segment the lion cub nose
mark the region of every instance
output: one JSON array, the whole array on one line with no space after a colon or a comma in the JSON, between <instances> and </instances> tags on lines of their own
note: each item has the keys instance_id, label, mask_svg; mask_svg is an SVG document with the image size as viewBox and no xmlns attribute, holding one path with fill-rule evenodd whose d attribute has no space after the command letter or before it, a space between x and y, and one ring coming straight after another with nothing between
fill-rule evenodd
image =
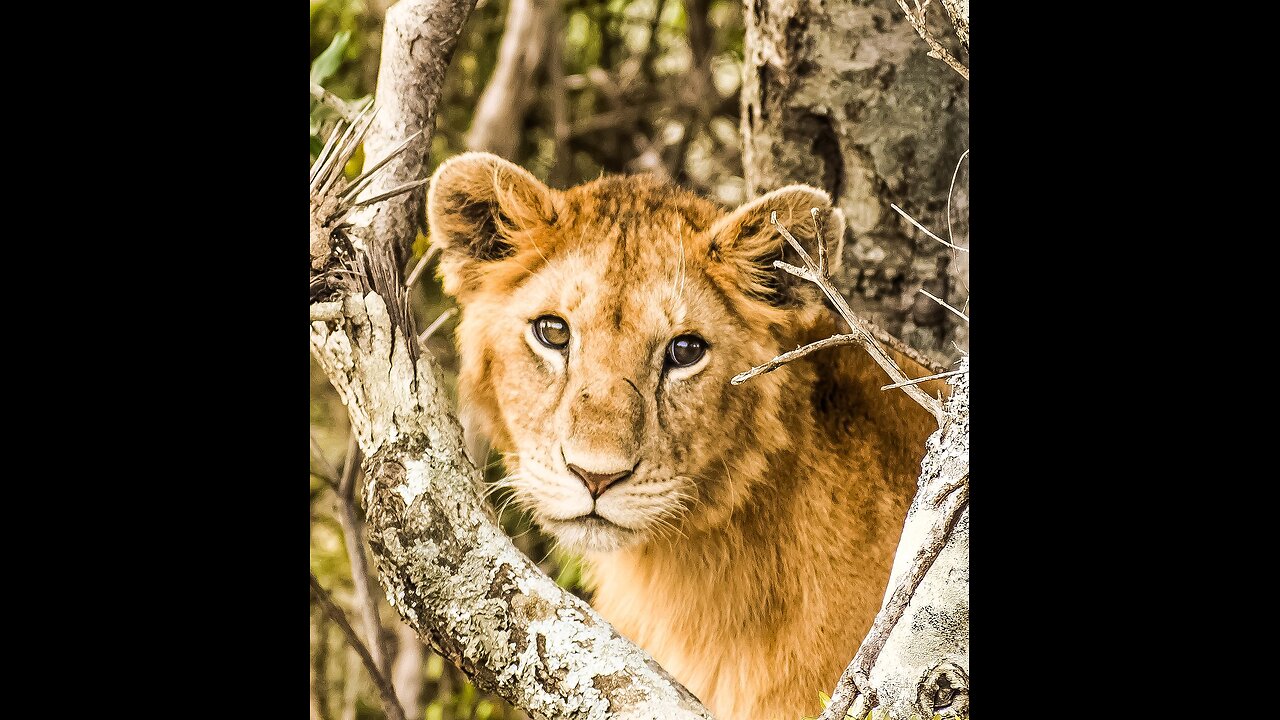
<instances>
[{"instance_id":1,"label":"lion cub nose","mask_svg":"<svg viewBox=\"0 0 1280 720\"><path fill-rule=\"evenodd\" d=\"M608 474L593 473L585 470L573 464L567 464L568 469L580 478L594 499L599 498L610 485L630 475L632 471L624 471Z\"/></svg>"}]
</instances>

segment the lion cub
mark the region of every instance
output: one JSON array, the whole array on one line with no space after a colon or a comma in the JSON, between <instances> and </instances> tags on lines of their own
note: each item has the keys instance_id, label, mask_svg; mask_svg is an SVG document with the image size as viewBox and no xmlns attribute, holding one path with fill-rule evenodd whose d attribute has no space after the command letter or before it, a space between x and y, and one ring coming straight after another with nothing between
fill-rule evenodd
<instances>
[{"instance_id":1,"label":"lion cub","mask_svg":"<svg viewBox=\"0 0 1280 720\"><path fill-rule=\"evenodd\" d=\"M771 210L813 254L817 239L809 208L819 207L831 257L837 259L844 223L825 192L798 184L772 192L732 212L649 176L606 177L562 192L548 188L523 169L492 155L468 152L443 164L434 175L428 199L429 237L443 249L440 272L446 289L463 307L457 338L461 354L460 394L463 423L505 453L511 488L542 529L587 557L597 611L650 653L723 720L793 719L818 713L817 691L829 692L856 650L880 605L932 418L900 392L881 392L886 376L856 347L823 351L735 387L728 382L734 375L839 328L816 288L773 268L774 259L794 259L769 220ZM910 376L929 374L905 357L896 357Z\"/></svg>"}]
</instances>

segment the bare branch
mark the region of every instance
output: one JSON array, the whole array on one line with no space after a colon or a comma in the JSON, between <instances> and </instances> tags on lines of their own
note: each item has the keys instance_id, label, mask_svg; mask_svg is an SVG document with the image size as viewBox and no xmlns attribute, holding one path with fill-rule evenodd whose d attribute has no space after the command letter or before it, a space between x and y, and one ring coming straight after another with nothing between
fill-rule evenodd
<instances>
[{"instance_id":1,"label":"bare branch","mask_svg":"<svg viewBox=\"0 0 1280 720\"><path fill-rule=\"evenodd\" d=\"M919 15L908 6L905 0L897 0L898 4L905 14L909 22L919 35L929 46L932 50L927 54L931 57L942 60L962 76L965 80L969 80L969 70L962 64L944 47L934 38L926 26L923 11L919 11Z\"/></svg>"},{"instance_id":2,"label":"bare branch","mask_svg":"<svg viewBox=\"0 0 1280 720\"><path fill-rule=\"evenodd\" d=\"M780 355L766 363L739 374L731 379L731 384L738 385L759 375L769 373L787 363L805 356L816 351L832 347L863 344L861 338L855 335L845 334L832 336L809 344L792 351Z\"/></svg>"},{"instance_id":3,"label":"bare branch","mask_svg":"<svg viewBox=\"0 0 1280 720\"><path fill-rule=\"evenodd\" d=\"M335 111L347 122L353 122L368 105L368 103L358 106L354 103L350 103L335 95L315 82L310 82L310 96Z\"/></svg>"},{"instance_id":4,"label":"bare branch","mask_svg":"<svg viewBox=\"0 0 1280 720\"><path fill-rule=\"evenodd\" d=\"M328 460L324 455L320 448L313 431L309 431L310 435L310 449L312 458L322 469L324 473L312 473L326 482L332 488L336 491L338 488L338 473L335 467Z\"/></svg>"},{"instance_id":5,"label":"bare branch","mask_svg":"<svg viewBox=\"0 0 1280 720\"><path fill-rule=\"evenodd\" d=\"M419 336L419 342L425 344L428 339L449 319L457 313L457 308L449 308L440 314Z\"/></svg>"},{"instance_id":6,"label":"bare branch","mask_svg":"<svg viewBox=\"0 0 1280 720\"><path fill-rule=\"evenodd\" d=\"M320 584L314 574L310 572L310 587L326 613L341 629L351 647L356 651L378 689L387 715L392 720L405 720L405 715L397 700L392 687L373 660L368 650L360 640L341 609L336 606L329 595Z\"/></svg>"},{"instance_id":7,"label":"bare branch","mask_svg":"<svg viewBox=\"0 0 1280 720\"><path fill-rule=\"evenodd\" d=\"M404 284L407 290L412 288L416 283L429 262L440 252L440 246L433 243L422 256L410 273Z\"/></svg>"},{"instance_id":8,"label":"bare branch","mask_svg":"<svg viewBox=\"0 0 1280 720\"><path fill-rule=\"evenodd\" d=\"M963 162L969 156L969 150L966 149L957 162L949 188L947 199L947 214L948 232L951 243L947 243L949 246L968 251L968 248L959 248L953 244L954 240L954 236L952 231L951 214L951 202L955 184L959 170Z\"/></svg>"},{"instance_id":9,"label":"bare branch","mask_svg":"<svg viewBox=\"0 0 1280 720\"><path fill-rule=\"evenodd\" d=\"M969 0L940 0L951 20L954 29L958 38L966 49L969 49Z\"/></svg>"},{"instance_id":10,"label":"bare branch","mask_svg":"<svg viewBox=\"0 0 1280 720\"><path fill-rule=\"evenodd\" d=\"M915 591L948 540L951 530L968 502L967 484L956 493L948 496L941 510L939 517L916 554L909 569L900 579L889 599L877 615L870 631L852 661L842 674L832 695L832 701L817 720L842 720L859 693L867 694L869 705L875 706L874 692L870 685L870 673L889 636L906 609Z\"/></svg>"},{"instance_id":11,"label":"bare branch","mask_svg":"<svg viewBox=\"0 0 1280 720\"><path fill-rule=\"evenodd\" d=\"M929 230L896 205L891 202L890 207L917 228L940 243L948 247L961 251L968 252L967 248L958 246L941 238ZM948 208L950 200L948 198Z\"/></svg>"},{"instance_id":12,"label":"bare branch","mask_svg":"<svg viewBox=\"0 0 1280 720\"><path fill-rule=\"evenodd\" d=\"M962 370L956 370L947 372L935 374L899 383L882 386L880 390L887 390L922 383L928 381L954 376L968 371Z\"/></svg>"},{"instance_id":13,"label":"bare branch","mask_svg":"<svg viewBox=\"0 0 1280 720\"><path fill-rule=\"evenodd\" d=\"M361 193L378 196L393 188L426 177L437 107L449 62L465 21L477 0L400 0L386 11L375 101L381 109L365 142L366 157L385 157L389 151L417 132L422 133L386 166ZM373 217L368 219L373 231L368 236L369 241L389 243L394 250L392 267L398 272L406 263L418 224L422 222L424 193L415 187L413 191L392 199Z\"/></svg>"},{"instance_id":14,"label":"bare branch","mask_svg":"<svg viewBox=\"0 0 1280 720\"><path fill-rule=\"evenodd\" d=\"M819 257L818 264L818 272L822 275L828 275L827 251L825 245L825 238L819 215L819 211L816 207L811 209L811 215L816 228L817 248Z\"/></svg>"},{"instance_id":15,"label":"bare branch","mask_svg":"<svg viewBox=\"0 0 1280 720\"><path fill-rule=\"evenodd\" d=\"M966 322L969 322L969 318L966 314L955 308L940 298L939 298L921 287L920 292L930 298L955 314Z\"/></svg>"},{"instance_id":16,"label":"bare branch","mask_svg":"<svg viewBox=\"0 0 1280 720\"><path fill-rule=\"evenodd\" d=\"M867 330L865 324L852 312L843 296L834 286L829 277L819 272L818 266L785 226L777 221L777 214L775 210L770 217L771 222L801 257L806 267L802 269L780 261L775 261L775 266L815 283L832 303L865 349L894 382L900 383L909 379ZM940 403L913 385L907 385L900 388L941 422L942 413Z\"/></svg>"},{"instance_id":17,"label":"bare branch","mask_svg":"<svg viewBox=\"0 0 1280 720\"><path fill-rule=\"evenodd\" d=\"M376 586L370 574L364 548L363 527L355 508L354 489L360 465L360 449L353 432L349 439L348 448L338 491L338 517L342 530L354 587L352 606L363 626L366 645L372 658L382 674L389 677L389 656L382 637L382 628L378 610Z\"/></svg>"}]
</instances>

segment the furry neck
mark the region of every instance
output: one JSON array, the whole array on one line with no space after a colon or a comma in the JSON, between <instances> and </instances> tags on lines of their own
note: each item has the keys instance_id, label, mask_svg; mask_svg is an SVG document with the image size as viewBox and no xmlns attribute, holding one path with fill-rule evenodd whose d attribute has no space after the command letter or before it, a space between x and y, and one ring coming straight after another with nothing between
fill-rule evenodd
<instances>
[{"instance_id":1,"label":"furry neck","mask_svg":"<svg viewBox=\"0 0 1280 720\"><path fill-rule=\"evenodd\" d=\"M762 716L758 713L795 710L831 687L865 635L880 604L932 419L902 394L879 392L881 373L864 354L853 350L802 363L786 384L791 402L781 417L792 441L769 456L747 499L723 525L589 559L589 575L598 589L592 604L624 634L636 641L723 718ZM914 377L928 373L917 366L905 370Z\"/></svg>"}]
</instances>

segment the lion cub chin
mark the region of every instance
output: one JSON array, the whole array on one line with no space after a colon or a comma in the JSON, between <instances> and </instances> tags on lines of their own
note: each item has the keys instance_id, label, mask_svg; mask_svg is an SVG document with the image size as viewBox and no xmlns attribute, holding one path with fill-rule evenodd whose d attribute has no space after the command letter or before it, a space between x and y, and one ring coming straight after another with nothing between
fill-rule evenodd
<instances>
[{"instance_id":1,"label":"lion cub chin","mask_svg":"<svg viewBox=\"0 0 1280 720\"><path fill-rule=\"evenodd\" d=\"M830 691L864 635L879 606L932 419L901 393L882 393L882 373L859 351L820 352L734 387L733 375L838 329L816 288L774 268L774 261L800 262L769 221L772 212L812 254L821 241L834 261L839 260L845 221L825 192L805 185L787 186L731 211L650 176L607 177L564 191L548 188L522 168L489 154L467 153L442 164L432 180L427 209L431 241L442 249L440 272L445 289L461 304L459 392L466 431L504 452L515 501L563 545L586 553L596 608L622 632L640 644L721 718L797 718L818 713L817 691ZM898 356L907 373L929 374L909 359Z\"/></svg>"}]
</instances>

